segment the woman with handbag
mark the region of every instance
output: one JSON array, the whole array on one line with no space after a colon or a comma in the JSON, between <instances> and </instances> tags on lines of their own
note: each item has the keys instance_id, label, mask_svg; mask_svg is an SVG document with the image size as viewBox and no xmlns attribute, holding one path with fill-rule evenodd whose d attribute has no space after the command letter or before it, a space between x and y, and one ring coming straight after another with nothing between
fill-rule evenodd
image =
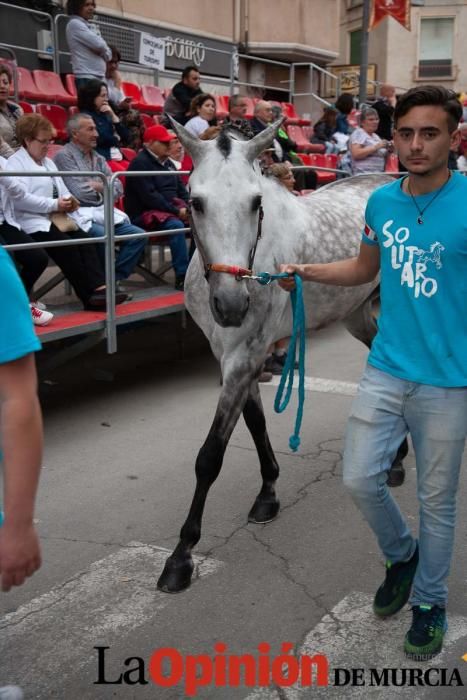
<instances>
[{"instance_id":1,"label":"woman with handbag","mask_svg":"<svg viewBox=\"0 0 467 700\"><path fill-rule=\"evenodd\" d=\"M44 172L48 177L34 177L26 174L16 179L23 189L23 194L12 199L15 218L20 228L36 242L65 241L75 238L88 238L87 234L80 228L81 217L77 200L70 194L61 177L50 177L50 173L58 172L54 162L47 157L47 149L55 134L52 124L42 115L33 113L21 117L17 124L17 137L21 147L7 162L6 171ZM50 247L46 251L68 279L86 309L103 309L106 305L105 274L95 246L91 243L81 245ZM116 303L122 303L128 296L122 293L116 293Z\"/></svg>"}]
</instances>

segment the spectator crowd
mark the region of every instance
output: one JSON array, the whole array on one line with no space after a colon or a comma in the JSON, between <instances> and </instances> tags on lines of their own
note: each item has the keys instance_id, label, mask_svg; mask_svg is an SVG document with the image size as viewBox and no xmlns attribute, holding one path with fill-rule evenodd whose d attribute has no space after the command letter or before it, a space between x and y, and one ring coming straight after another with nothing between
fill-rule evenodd
<instances>
[{"instance_id":1,"label":"spectator crowd","mask_svg":"<svg viewBox=\"0 0 467 700\"><path fill-rule=\"evenodd\" d=\"M90 239L89 243L19 250L13 255L30 301L32 317L37 326L49 323L54 315L33 299L33 288L49 263L49 257L61 270L85 308L106 308L103 188L114 172L151 172L155 175L116 178L113 191L115 234L118 247L115 266L117 285L115 303L122 303L129 297L124 282L133 274L144 253L147 241L145 231L166 232L175 275L175 289L182 290L194 243L188 248L183 230L189 226L187 176L178 176L177 170L191 170L192 164L172 129L172 119L183 125L192 137L210 141L219 135L222 121L250 138L284 115L281 105L264 99L253 100L253 114L247 115L251 99L239 93L229 97L227 114L218 115L216 96L203 90L198 67L187 65L165 99L163 113L159 118L139 113L131 97L126 95L119 66L121 57L118 49L106 43L92 19L96 8L94 0L68 0L66 33L77 91L77 109L67 122L68 141L50 158L49 148L55 138L55 129L47 118L38 113L24 114L22 108L10 99L13 75L7 64L0 64L0 169L7 171L25 171L25 176L0 178L0 244ZM384 171L392 154L393 115L397 100L395 87L383 84L375 101L356 110L353 95L343 92L333 105L327 105L309 133L309 148L333 157L336 168L351 175ZM314 168L304 168L303 144L296 144L283 122L271 146L259 158L263 172L276 178L294 194L307 193L320 183ZM463 124L460 152L451 154L450 168L466 169L467 126ZM100 177L88 178L71 174L76 171L95 171ZM48 177L31 177L28 172L44 172ZM58 170L71 173L63 178L53 174ZM292 174L291 168L302 166Z\"/></svg>"}]
</instances>

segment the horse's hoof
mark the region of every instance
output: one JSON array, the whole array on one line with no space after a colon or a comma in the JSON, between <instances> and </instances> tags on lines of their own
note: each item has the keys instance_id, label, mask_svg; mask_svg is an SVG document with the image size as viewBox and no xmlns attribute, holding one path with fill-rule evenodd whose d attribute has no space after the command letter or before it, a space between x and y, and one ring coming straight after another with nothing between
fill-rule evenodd
<instances>
[{"instance_id":1,"label":"horse's hoof","mask_svg":"<svg viewBox=\"0 0 467 700\"><path fill-rule=\"evenodd\" d=\"M256 500L248 515L248 522L259 524L269 523L277 517L280 507L280 503L278 500L272 501L264 501Z\"/></svg>"},{"instance_id":2,"label":"horse's hoof","mask_svg":"<svg viewBox=\"0 0 467 700\"><path fill-rule=\"evenodd\" d=\"M157 588L163 592L168 593L177 593L182 591L190 586L194 567L193 561L191 557L181 561L169 556L166 562L162 573L157 583Z\"/></svg>"},{"instance_id":3,"label":"horse's hoof","mask_svg":"<svg viewBox=\"0 0 467 700\"><path fill-rule=\"evenodd\" d=\"M401 463L397 463L392 465L389 471L387 481L387 485L390 487L396 487L400 486L404 483L405 477L405 471L404 467Z\"/></svg>"}]
</instances>

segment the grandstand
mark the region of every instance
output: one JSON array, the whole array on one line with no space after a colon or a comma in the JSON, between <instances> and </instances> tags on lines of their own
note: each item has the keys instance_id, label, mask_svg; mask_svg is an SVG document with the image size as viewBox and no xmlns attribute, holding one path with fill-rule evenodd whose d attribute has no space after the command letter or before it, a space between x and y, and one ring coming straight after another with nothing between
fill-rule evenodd
<instances>
[{"instance_id":1,"label":"grandstand","mask_svg":"<svg viewBox=\"0 0 467 700\"><path fill-rule=\"evenodd\" d=\"M49 157L53 157L67 138L65 129L68 118L78 110L74 76L70 71L69 55L64 38L64 29L68 18L59 11L53 13L38 11L13 3L0 2L0 17L9 18L7 24L20 20L22 27L13 41L0 32L0 60L8 63L12 70L14 79L11 95L27 113L35 111L50 119L56 130L56 142L49 147ZM96 340L106 336L108 352L117 350L117 328L122 325L156 316L184 311L183 293L174 291L164 277L171 265L165 261L166 237L148 232L151 250L131 281L133 298L120 307L108 306L108 313L80 311L67 294L69 288L65 283L65 295L60 297L60 305L52 307L55 317L51 326L36 327L42 341L49 342L69 337L95 334ZM295 141L303 166L317 168L319 185L334 180L337 160L322 153L324 147L310 143L312 129L310 115L298 113L294 103L293 87L295 83L294 66L276 60L260 59L275 68L289 71L288 87L278 84L258 86L247 80L241 80L232 73L233 47L206 48L218 63L225 61L230 73L228 80L219 75L203 75L203 81L216 96L218 115L221 119L226 116L229 95L239 90L249 92L247 118L252 118L255 104L259 97L272 98L272 103L280 106L290 138ZM140 111L146 126L157 123L171 85L179 76L179 70L156 71L134 62L122 62L123 92L132 99L131 105ZM135 41L140 30L124 27L112 17L98 15L98 23L104 37L111 41L125 37L125 41ZM27 31L28 23L39 23L48 34L50 43L46 48L37 45L33 33ZM114 255L112 221L106 221L107 269L112 269ZM63 279L61 275L55 275L35 293L37 298L50 293ZM113 298L114 282L110 274L108 281L109 299ZM123 149L128 160L134 156L132 149ZM154 271L153 251L160 257Z\"/></svg>"}]
</instances>

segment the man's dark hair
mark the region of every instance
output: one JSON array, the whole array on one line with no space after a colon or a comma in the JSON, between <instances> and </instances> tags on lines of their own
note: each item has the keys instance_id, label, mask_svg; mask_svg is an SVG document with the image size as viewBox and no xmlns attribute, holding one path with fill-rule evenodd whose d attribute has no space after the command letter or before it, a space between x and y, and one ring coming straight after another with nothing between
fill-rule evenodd
<instances>
[{"instance_id":1,"label":"man's dark hair","mask_svg":"<svg viewBox=\"0 0 467 700\"><path fill-rule=\"evenodd\" d=\"M441 86L427 85L410 89L399 98L395 108L394 117L395 128L397 128L398 119L404 116L413 108L419 106L440 106L446 113L448 117L448 128L451 133L456 130L462 116L462 107L459 102L454 91Z\"/></svg>"},{"instance_id":2,"label":"man's dark hair","mask_svg":"<svg viewBox=\"0 0 467 700\"><path fill-rule=\"evenodd\" d=\"M103 86L107 89L107 84L100 80L94 79L89 81L78 89L77 100L79 112L96 112L96 107L93 100L99 95Z\"/></svg>"},{"instance_id":3,"label":"man's dark hair","mask_svg":"<svg viewBox=\"0 0 467 700\"><path fill-rule=\"evenodd\" d=\"M86 0L68 0L66 10L68 15L80 15L82 7L84 6Z\"/></svg>"},{"instance_id":4,"label":"man's dark hair","mask_svg":"<svg viewBox=\"0 0 467 700\"><path fill-rule=\"evenodd\" d=\"M352 110L354 106L354 100L353 96L349 93L342 93L337 99L335 103L335 108L342 113L348 115Z\"/></svg>"},{"instance_id":5,"label":"man's dark hair","mask_svg":"<svg viewBox=\"0 0 467 700\"><path fill-rule=\"evenodd\" d=\"M184 80L189 77L189 74L193 71L199 72L199 68L195 65L191 65L184 68L181 75L182 79L183 80Z\"/></svg>"}]
</instances>

